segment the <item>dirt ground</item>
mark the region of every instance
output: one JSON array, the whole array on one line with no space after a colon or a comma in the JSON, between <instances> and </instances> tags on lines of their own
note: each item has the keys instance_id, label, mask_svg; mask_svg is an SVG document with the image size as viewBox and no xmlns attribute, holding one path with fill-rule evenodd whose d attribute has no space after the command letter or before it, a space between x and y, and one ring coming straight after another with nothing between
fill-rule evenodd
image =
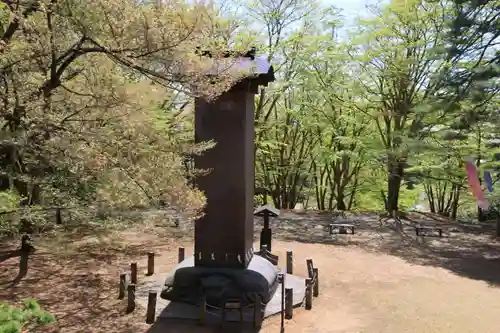
<instances>
[{"instance_id":1,"label":"dirt ground","mask_svg":"<svg viewBox=\"0 0 500 333\"><path fill-rule=\"evenodd\" d=\"M480 333L498 332L497 316L500 312L500 243L489 236L492 232L446 223L445 237L416 239L410 226L405 227L402 234L393 231L373 214L355 215L344 218L357 225L356 234L352 236L332 236L325 230L333 218L327 215L284 213L272 226L277 239L273 243L273 252L279 255L282 263L286 250L292 250L294 254L295 274L305 275L305 260L312 257L320 272L320 296L314 299L312 312L301 308L295 309L293 319L286 322L286 332L306 333L310 332L379 333L426 332ZM178 246L185 246L188 256L192 247L189 227L171 237L173 231L165 227L160 230L132 230L102 238L66 237L64 246L60 241L38 246L37 251L25 261L7 247L0 248L0 299L15 303L26 298L35 298L59 319L56 324L42 328L34 328L30 332L94 333L99 332L128 333L196 333L221 331L219 328L201 328L191 323L167 322L159 321L152 325L144 324L145 311L139 307L133 314L125 315L125 302L117 299L118 275L126 269L131 261L137 261L140 268L139 283L143 280L147 251L156 252L156 273L165 273L175 265ZM279 317L272 317L264 322L261 333L279 333ZM429 224L444 224L424 217L416 217L413 222Z\"/></svg>"}]
</instances>

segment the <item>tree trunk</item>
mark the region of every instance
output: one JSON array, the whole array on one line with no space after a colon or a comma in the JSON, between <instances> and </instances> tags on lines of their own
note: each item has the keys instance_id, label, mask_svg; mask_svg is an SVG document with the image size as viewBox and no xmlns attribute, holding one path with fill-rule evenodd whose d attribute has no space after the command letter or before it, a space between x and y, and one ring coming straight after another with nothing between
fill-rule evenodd
<instances>
[{"instance_id":1,"label":"tree trunk","mask_svg":"<svg viewBox=\"0 0 500 333\"><path fill-rule=\"evenodd\" d=\"M388 166L388 171L387 206L387 210L390 214L398 211L399 195L401 182L403 174L403 169L402 165L399 161L395 160L390 160Z\"/></svg>"},{"instance_id":2,"label":"tree trunk","mask_svg":"<svg viewBox=\"0 0 500 333\"><path fill-rule=\"evenodd\" d=\"M335 197L334 192L330 191L329 195L328 204L328 210L330 211L334 209L334 201Z\"/></svg>"},{"instance_id":3,"label":"tree trunk","mask_svg":"<svg viewBox=\"0 0 500 333\"><path fill-rule=\"evenodd\" d=\"M454 185L454 196L451 211L451 218L452 220L456 220L458 211L460 194L460 187L456 185Z\"/></svg>"},{"instance_id":4,"label":"tree trunk","mask_svg":"<svg viewBox=\"0 0 500 333\"><path fill-rule=\"evenodd\" d=\"M338 194L336 200L336 205L338 210L345 211L347 208L345 204L344 199L343 188Z\"/></svg>"},{"instance_id":5,"label":"tree trunk","mask_svg":"<svg viewBox=\"0 0 500 333\"><path fill-rule=\"evenodd\" d=\"M388 208L387 198L383 189L380 190L381 199L383 200L384 204L384 208L387 212Z\"/></svg>"}]
</instances>

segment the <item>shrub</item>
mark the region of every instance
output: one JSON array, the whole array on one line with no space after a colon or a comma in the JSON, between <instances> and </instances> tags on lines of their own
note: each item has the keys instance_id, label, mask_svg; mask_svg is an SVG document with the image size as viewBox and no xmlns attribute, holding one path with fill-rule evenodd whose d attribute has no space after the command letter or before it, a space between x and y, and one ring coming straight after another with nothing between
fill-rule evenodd
<instances>
[{"instance_id":1,"label":"shrub","mask_svg":"<svg viewBox=\"0 0 500 333\"><path fill-rule=\"evenodd\" d=\"M28 326L38 324L42 325L51 323L55 321L55 317L42 309L36 300L33 299L23 300L23 307L15 307L4 303L0 303L0 333L20 333Z\"/></svg>"}]
</instances>

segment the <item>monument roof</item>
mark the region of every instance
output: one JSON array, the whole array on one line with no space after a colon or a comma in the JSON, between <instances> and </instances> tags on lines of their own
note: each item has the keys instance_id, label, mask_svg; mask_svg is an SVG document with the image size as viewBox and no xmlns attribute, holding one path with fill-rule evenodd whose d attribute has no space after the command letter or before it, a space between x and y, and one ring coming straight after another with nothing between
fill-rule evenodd
<instances>
[{"instance_id":1,"label":"monument roof","mask_svg":"<svg viewBox=\"0 0 500 333\"><path fill-rule=\"evenodd\" d=\"M256 56L254 47L253 49L244 54L240 53L225 52L221 57L213 57L209 51L199 51L196 53L211 59L212 63L211 69L208 70L207 75L211 76L226 75L234 75L249 79L257 79L259 85L266 85L270 82L275 81L275 75L273 66L271 65L266 56Z\"/></svg>"},{"instance_id":2,"label":"monument roof","mask_svg":"<svg viewBox=\"0 0 500 333\"><path fill-rule=\"evenodd\" d=\"M236 72L241 72L251 76L264 74L268 74L270 72L274 73L273 67L267 60L266 56L258 56L253 58L244 57L232 58L227 58L217 59L214 64L214 66L209 73L209 75L217 75L227 71Z\"/></svg>"}]
</instances>

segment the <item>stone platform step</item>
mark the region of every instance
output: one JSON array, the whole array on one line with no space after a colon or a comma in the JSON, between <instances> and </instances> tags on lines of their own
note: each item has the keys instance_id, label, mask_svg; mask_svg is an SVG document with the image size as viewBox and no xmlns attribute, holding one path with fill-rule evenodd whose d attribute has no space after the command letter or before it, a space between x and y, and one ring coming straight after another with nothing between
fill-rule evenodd
<instances>
[{"instance_id":1,"label":"stone platform step","mask_svg":"<svg viewBox=\"0 0 500 333\"><path fill-rule=\"evenodd\" d=\"M170 302L159 297L164 284L166 275L158 275L157 279L153 281L148 281L138 286L136 290L136 301L141 307L146 308L149 290L153 290L157 291L158 299L157 297L156 314L161 319L176 319L199 320L201 311L198 306L191 305L177 302ZM285 278L285 288L293 288L293 300L294 306L300 306L305 296L305 278L299 276L287 274ZM277 314L281 313L281 283L271 301L265 307L264 317L268 317ZM208 308L206 319L207 323L216 322L220 322L222 314L220 310ZM239 321L239 313L235 311L226 312L226 322ZM243 312L243 322L253 322L253 309L249 308Z\"/></svg>"}]
</instances>

